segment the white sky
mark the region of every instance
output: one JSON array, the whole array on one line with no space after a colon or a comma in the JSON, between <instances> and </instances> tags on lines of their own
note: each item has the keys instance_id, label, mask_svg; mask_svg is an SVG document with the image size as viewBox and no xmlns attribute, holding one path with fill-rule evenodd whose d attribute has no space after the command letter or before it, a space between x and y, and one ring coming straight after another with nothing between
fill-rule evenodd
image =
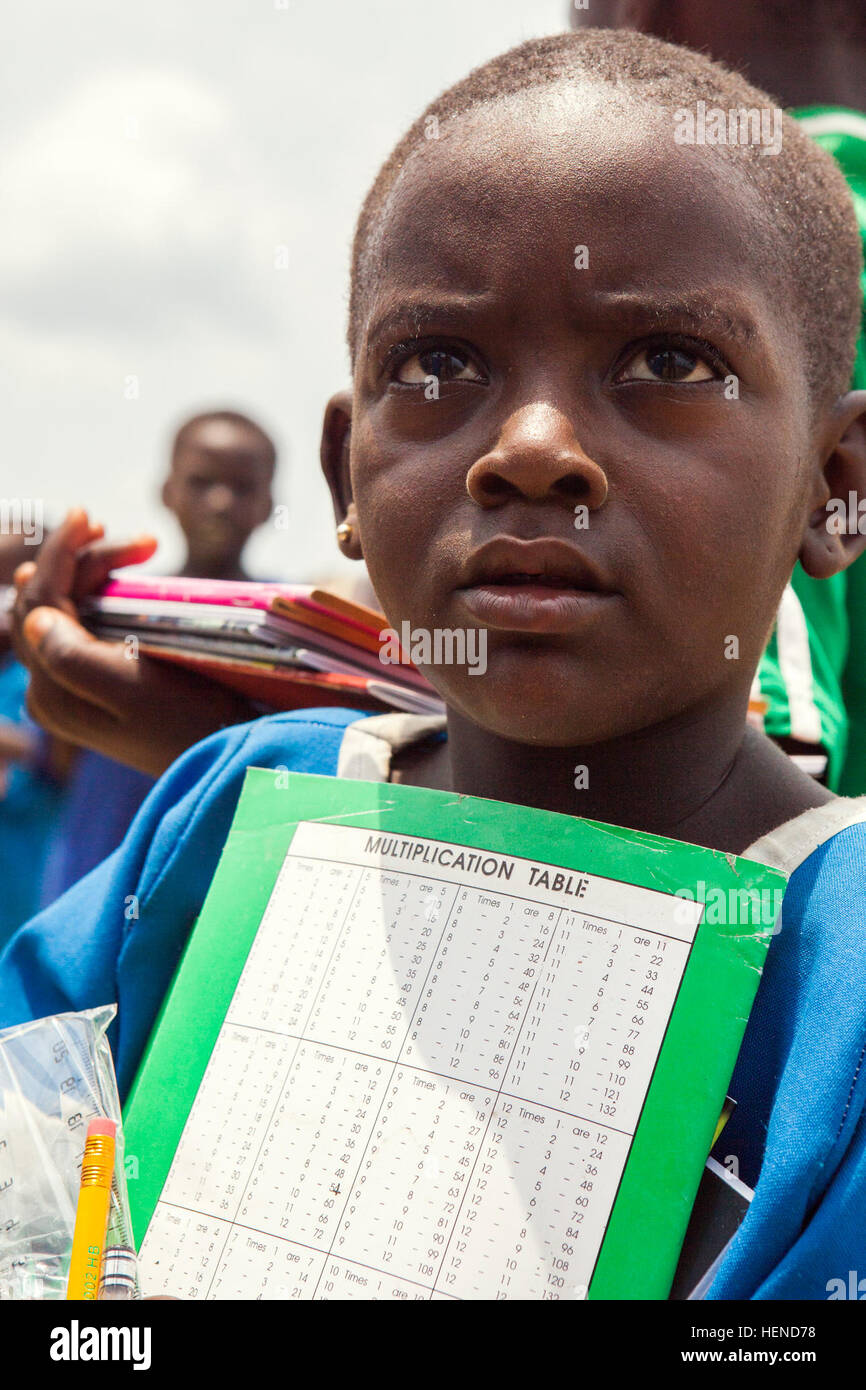
<instances>
[{"instance_id":1,"label":"white sky","mask_svg":"<svg viewBox=\"0 0 866 1390\"><path fill-rule=\"evenodd\" d=\"M356 213L375 172L410 122L436 94L475 65L525 38L566 28L568 0L150 0L136 5L110 0L21 0L6 9L0 73L0 392L3 434L1 496L41 498L50 525L72 504L84 504L118 536L147 527L162 540L156 567L170 571L181 555L178 533L156 499L172 427L186 415L215 404L250 412L273 432L282 455L275 500L292 507L293 529L264 528L248 551L253 570L269 577L320 579L348 565L337 558L331 514L316 460L322 405L349 377L344 338L349 247ZM277 246L288 247L289 269L274 269ZM138 377L139 399L125 398L126 379Z\"/></svg>"}]
</instances>

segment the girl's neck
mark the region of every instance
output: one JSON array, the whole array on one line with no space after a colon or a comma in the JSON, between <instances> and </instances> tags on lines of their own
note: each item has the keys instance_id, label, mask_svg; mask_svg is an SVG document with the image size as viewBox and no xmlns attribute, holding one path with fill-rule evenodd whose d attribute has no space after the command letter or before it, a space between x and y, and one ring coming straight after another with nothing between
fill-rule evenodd
<instances>
[{"instance_id":1,"label":"girl's neck","mask_svg":"<svg viewBox=\"0 0 866 1390\"><path fill-rule=\"evenodd\" d=\"M201 578L205 579L235 581L246 581L249 577L238 560L231 559L222 564L211 561L207 562L199 561L189 556L180 572L180 577Z\"/></svg>"},{"instance_id":2,"label":"girl's neck","mask_svg":"<svg viewBox=\"0 0 866 1390\"><path fill-rule=\"evenodd\" d=\"M447 785L454 791L581 816L739 853L761 835L811 806L830 800L830 793L802 773L763 735L745 726L742 710L730 710L721 720L718 711L698 714L640 734L584 748L542 747L511 742L479 728L452 710L449 714ZM420 767L411 779L429 785L432 780ZM438 754L440 780L445 753Z\"/></svg>"}]
</instances>

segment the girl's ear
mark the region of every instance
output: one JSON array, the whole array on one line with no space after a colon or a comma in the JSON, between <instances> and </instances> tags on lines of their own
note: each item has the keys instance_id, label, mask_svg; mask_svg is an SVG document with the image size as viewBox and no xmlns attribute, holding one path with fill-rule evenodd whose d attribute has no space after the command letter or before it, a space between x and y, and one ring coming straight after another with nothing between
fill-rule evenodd
<instances>
[{"instance_id":1,"label":"girl's ear","mask_svg":"<svg viewBox=\"0 0 866 1390\"><path fill-rule=\"evenodd\" d=\"M799 555L805 572L815 578L826 578L848 567L866 548L866 390L851 391L839 399L832 411L823 443L825 461L814 509L810 517Z\"/></svg>"},{"instance_id":2,"label":"girl's ear","mask_svg":"<svg viewBox=\"0 0 866 1390\"><path fill-rule=\"evenodd\" d=\"M361 559L363 555L356 509L352 497L350 467L350 443L352 400L352 391L341 391L331 397L325 408L320 449L320 462L332 497L335 519L342 531L339 537L340 551L349 558Z\"/></svg>"}]
</instances>

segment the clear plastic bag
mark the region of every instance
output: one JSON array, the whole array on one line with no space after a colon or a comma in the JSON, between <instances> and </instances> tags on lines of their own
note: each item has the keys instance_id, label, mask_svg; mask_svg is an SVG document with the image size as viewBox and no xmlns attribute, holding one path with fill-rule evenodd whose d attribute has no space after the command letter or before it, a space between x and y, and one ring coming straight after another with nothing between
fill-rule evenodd
<instances>
[{"instance_id":1,"label":"clear plastic bag","mask_svg":"<svg viewBox=\"0 0 866 1390\"><path fill-rule=\"evenodd\" d=\"M117 1122L115 1171L100 1297L138 1297L138 1286L125 1177L121 1115L114 1069L106 1032L117 1010L111 1005L76 1013L60 1014L0 1031L0 1299L65 1299L81 1167L88 1121L98 1114Z\"/></svg>"}]
</instances>

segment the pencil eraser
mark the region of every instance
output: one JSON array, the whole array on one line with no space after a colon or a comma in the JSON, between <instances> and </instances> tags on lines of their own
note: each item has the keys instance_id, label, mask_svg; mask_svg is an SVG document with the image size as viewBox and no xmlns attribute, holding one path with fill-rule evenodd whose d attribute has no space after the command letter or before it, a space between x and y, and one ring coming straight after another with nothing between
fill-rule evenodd
<instances>
[{"instance_id":1,"label":"pencil eraser","mask_svg":"<svg viewBox=\"0 0 866 1390\"><path fill-rule=\"evenodd\" d=\"M89 1121L87 1131L87 1137L98 1135L106 1136L114 1138L116 1136L117 1124L112 1120L106 1117L95 1117Z\"/></svg>"}]
</instances>

